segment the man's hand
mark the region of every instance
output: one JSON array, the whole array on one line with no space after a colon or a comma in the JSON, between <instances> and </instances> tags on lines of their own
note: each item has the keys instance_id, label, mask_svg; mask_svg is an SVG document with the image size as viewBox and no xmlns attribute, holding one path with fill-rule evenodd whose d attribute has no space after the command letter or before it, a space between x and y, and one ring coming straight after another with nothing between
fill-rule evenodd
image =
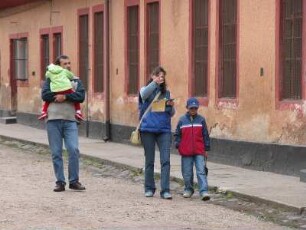
<instances>
[{"instance_id":1,"label":"man's hand","mask_svg":"<svg viewBox=\"0 0 306 230\"><path fill-rule=\"evenodd\" d=\"M62 94L58 94L54 96L55 100L53 101L61 103L62 102L66 100L66 96Z\"/></svg>"}]
</instances>

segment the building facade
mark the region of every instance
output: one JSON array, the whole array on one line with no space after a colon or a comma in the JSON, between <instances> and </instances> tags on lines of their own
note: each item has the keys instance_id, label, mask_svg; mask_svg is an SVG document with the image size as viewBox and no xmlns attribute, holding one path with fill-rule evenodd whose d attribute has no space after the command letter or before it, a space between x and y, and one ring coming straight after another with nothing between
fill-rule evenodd
<instances>
[{"instance_id":1,"label":"building facade","mask_svg":"<svg viewBox=\"0 0 306 230\"><path fill-rule=\"evenodd\" d=\"M297 164L306 158L306 80L305 76L306 58L306 0L90 0L13 0L0 2L0 110L17 113L18 122L31 125L42 126L36 119L42 104L40 93L46 66L62 53L70 56L73 72L83 80L87 90L87 97L81 108L87 119L80 127L82 134L91 137L128 143L129 135L138 122L138 91L149 79L152 68L161 64L167 71L167 83L175 102L177 112L172 121L173 131L180 115L185 113L185 103L188 97L195 96L199 99L202 105L198 111L206 117L216 152L210 158L223 162L259 169L296 174L302 166Z\"/></svg>"}]
</instances>

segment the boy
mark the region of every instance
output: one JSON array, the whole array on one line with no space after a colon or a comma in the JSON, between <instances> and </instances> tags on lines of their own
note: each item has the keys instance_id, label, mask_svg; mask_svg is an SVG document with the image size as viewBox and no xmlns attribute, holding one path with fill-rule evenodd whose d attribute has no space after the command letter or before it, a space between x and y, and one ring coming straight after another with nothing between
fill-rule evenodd
<instances>
[{"instance_id":1,"label":"boy","mask_svg":"<svg viewBox=\"0 0 306 230\"><path fill-rule=\"evenodd\" d=\"M61 67L61 66L53 64L51 64L47 67L46 78L50 78L50 85L51 91L56 93L59 94L68 94L73 92L74 91L74 87L72 85L71 81L75 78L74 74L70 71ZM42 112L38 119L41 120L45 119L47 116L47 112L49 104L48 102L44 102L42 109ZM78 120L84 120L83 115L82 117L80 105L79 103L74 103L76 112L75 117Z\"/></svg>"},{"instance_id":2,"label":"boy","mask_svg":"<svg viewBox=\"0 0 306 230\"><path fill-rule=\"evenodd\" d=\"M207 156L206 151L210 151L210 140L205 119L205 118L197 113L199 106L199 101L195 98L189 98L186 105L187 113L180 118L176 128L175 137L175 145L179 152L182 157L181 160L181 168L185 186L183 196L185 198L189 198L193 195L194 191L193 184L193 165L195 165L199 189L200 196L201 200L205 201L210 199L210 196L208 194L208 186L207 179L205 171L205 160Z\"/></svg>"}]
</instances>

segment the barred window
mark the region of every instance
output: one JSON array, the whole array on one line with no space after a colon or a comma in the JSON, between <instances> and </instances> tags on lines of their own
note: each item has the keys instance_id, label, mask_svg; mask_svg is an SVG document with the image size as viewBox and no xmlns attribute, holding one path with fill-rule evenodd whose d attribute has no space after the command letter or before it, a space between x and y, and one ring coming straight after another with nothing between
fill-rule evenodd
<instances>
[{"instance_id":1,"label":"barred window","mask_svg":"<svg viewBox=\"0 0 306 230\"><path fill-rule=\"evenodd\" d=\"M208 0L194 0L192 7L193 16L192 21L192 37L193 39L192 44L193 60L192 67L193 81L192 86L194 96L203 96L201 97L207 96L208 88Z\"/></svg>"},{"instance_id":2,"label":"barred window","mask_svg":"<svg viewBox=\"0 0 306 230\"><path fill-rule=\"evenodd\" d=\"M89 55L89 51L88 46L89 42L88 27L88 16L87 14L85 15L80 15L79 18L79 57L78 55L79 63L79 76L83 83L86 90L87 89L88 91L88 74L89 60L88 62Z\"/></svg>"},{"instance_id":3,"label":"barred window","mask_svg":"<svg viewBox=\"0 0 306 230\"><path fill-rule=\"evenodd\" d=\"M236 92L237 76L236 59L236 55L237 35L236 37L237 29L237 0L220 0L219 19L219 68L218 85L219 87L218 92L219 98L236 98Z\"/></svg>"},{"instance_id":4,"label":"barred window","mask_svg":"<svg viewBox=\"0 0 306 230\"><path fill-rule=\"evenodd\" d=\"M53 58L54 60L59 56L62 54L62 37L61 33L54 33L53 36Z\"/></svg>"},{"instance_id":5,"label":"barred window","mask_svg":"<svg viewBox=\"0 0 306 230\"><path fill-rule=\"evenodd\" d=\"M103 60L104 52L103 46L104 42L103 37L104 39L104 13L102 12L97 12L95 13L94 14L94 50L93 48L94 54L94 92L103 92L104 88L103 82L104 80L104 64Z\"/></svg>"},{"instance_id":6,"label":"barred window","mask_svg":"<svg viewBox=\"0 0 306 230\"><path fill-rule=\"evenodd\" d=\"M280 68L281 78L280 82L281 96L281 100L298 100L302 98L302 41L303 1L301 0L281 0L280 25Z\"/></svg>"},{"instance_id":7,"label":"barred window","mask_svg":"<svg viewBox=\"0 0 306 230\"><path fill-rule=\"evenodd\" d=\"M128 94L137 94L138 90L139 68L139 8L138 4L133 6L129 6L127 9L127 50L128 84Z\"/></svg>"},{"instance_id":8,"label":"barred window","mask_svg":"<svg viewBox=\"0 0 306 230\"><path fill-rule=\"evenodd\" d=\"M47 34L43 35L41 35L41 79L44 80L45 78L45 74L47 67L48 66L50 62L49 57L49 35Z\"/></svg>"},{"instance_id":9,"label":"barred window","mask_svg":"<svg viewBox=\"0 0 306 230\"><path fill-rule=\"evenodd\" d=\"M146 62L147 74L147 78L149 78L150 74L154 68L158 66L159 64L159 26L160 28L159 21L159 2L153 2L147 4L147 23L146 28L147 47L146 56L147 64Z\"/></svg>"}]
</instances>

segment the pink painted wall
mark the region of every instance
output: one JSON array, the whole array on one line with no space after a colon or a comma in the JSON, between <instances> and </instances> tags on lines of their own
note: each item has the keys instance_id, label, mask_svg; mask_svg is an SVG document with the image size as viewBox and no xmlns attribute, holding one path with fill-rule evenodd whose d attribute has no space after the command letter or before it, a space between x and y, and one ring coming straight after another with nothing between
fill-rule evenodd
<instances>
[{"instance_id":1,"label":"pink painted wall","mask_svg":"<svg viewBox=\"0 0 306 230\"><path fill-rule=\"evenodd\" d=\"M238 0L238 92L238 97L235 103L218 101L216 96L217 56L218 28L217 24L218 0L210 0L209 33L209 87L208 104L200 108L199 112L207 118L211 136L230 139L291 144L306 144L305 100L286 109L279 109L276 105L276 37L277 0ZM10 103L7 95L10 90L9 81L9 34L28 32L29 36L29 87L18 87L18 111L30 113L38 113L41 105L40 94L40 66L39 29L56 26L63 26L63 52L71 57L72 69L77 72L78 68L77 51L77 9L89 8L90 27L89 31L90 46L89 50L90 80L92 76L92 8L98 4L104 4L103 0L74 1L62 0L54 0L52 10L49 2L40 3L31 8L15 13L17 9L6 10L4 14L0 12L0 45L1 59L0 68L1 74L0 109L9 109ZM177 112L173 119L173 131L180 115L185 112L185 102L189 95L190 63L190 33L190 0L160 0L161 17L160 22L160 61L167 71L167 82L175 101ZM137 97L126 95L125 88L126 71L125 60L125 0L110 1L110 115L112 124L128 126L137 126L138 115L137 108ZM145 30L144 17L145 1L139 0L140 18L140 86L145 85ZM88 95L89 120L104 122L104 95L95 95L90 91ZM263 68L264 75L260 77L260 68ZM83 104L84 112L87 106ZM30 75L34 70L35 76Z\"/></svg>"}]
</instances>

